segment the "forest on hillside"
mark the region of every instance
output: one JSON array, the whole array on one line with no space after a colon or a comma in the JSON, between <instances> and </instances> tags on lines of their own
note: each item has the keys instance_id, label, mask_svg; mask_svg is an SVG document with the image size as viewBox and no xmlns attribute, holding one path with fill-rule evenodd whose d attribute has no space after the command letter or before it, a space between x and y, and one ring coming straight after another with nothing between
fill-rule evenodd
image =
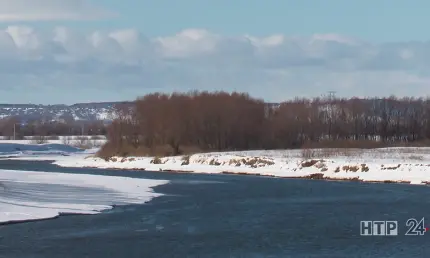
<instances>
[{"instance_id":1,"label":"forest on hillside","mask_svg":"<svg viewBox=\"0 0 430 258\"><path fill-rule=\"evenodd\" d=\"M430 135L430 99L412 98L407 97L399 98L394 97L361 99L357 98L331 98L295 99L275 105L269 105L262 100L251 97L245 93L209 92L191 92L170 94L154 93L137 99L132 106L117 107L117 117L107 129L108 142L100 151L100 156L155 155L175 155L194 152L263 149L280 149L322 147L344 147L367 148L398 145L426 145Z\"/></svg>"}]
</instances>

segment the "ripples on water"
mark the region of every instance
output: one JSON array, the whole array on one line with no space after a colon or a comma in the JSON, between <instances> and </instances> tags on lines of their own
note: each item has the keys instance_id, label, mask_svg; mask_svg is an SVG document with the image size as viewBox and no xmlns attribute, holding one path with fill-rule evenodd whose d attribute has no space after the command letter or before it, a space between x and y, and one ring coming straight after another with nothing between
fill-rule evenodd
<instances>
[{"instance_id":1,"label":"ripples on water","mask_svg":"<svg viewBox=\"0 0 430 258\"><path fill-rule=\"evenodd\" d=\"M354 182L332 182L259 178L250 176L210 175L191 175L167 173L106 171L102 174L110 174L171 180L171 184L155 187L156 191L167 195L153 199L149 204L124 206L93 216L66 216L55 220L5 226L0 228L0 257L141 257L167 258L174 257L335 257L430 257L428 245L429 236L413 237L363 237L359 235L359 220L398 220L401 225L410 217L430 219L427 215L430 211L429 187L385 184L366 184ZM101 172L86 169L75 172ZM47 164L36 163L42 167L46 170ZM404 233L405 227L400 226L400 232Z\"/></svg>"}]
</instances>

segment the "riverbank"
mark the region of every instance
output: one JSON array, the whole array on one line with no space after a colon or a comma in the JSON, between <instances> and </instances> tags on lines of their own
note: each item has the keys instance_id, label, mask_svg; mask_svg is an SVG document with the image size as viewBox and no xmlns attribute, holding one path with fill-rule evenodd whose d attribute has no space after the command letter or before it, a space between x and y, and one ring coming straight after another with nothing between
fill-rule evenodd
<instances>
[{"instance_id":1,"label":"riverbank","mask_svg":"<svg viewBox=\"0 0 430 258\"><path fill-rule=\"evenodd\" d=\"M65 167L81 167L111 169L130 170L164 171L192 173L212 173L245 174L289 178L305 178L335 180L348 180L372 182L420 184L430 184L430 148L424 147L405 148L358 149L320 149L298 150L250 151L228 152L219 152L170 157L113 157L107 160L92 156L73 156L56 158L54 164Z\"/></svg>"}]
</instances>

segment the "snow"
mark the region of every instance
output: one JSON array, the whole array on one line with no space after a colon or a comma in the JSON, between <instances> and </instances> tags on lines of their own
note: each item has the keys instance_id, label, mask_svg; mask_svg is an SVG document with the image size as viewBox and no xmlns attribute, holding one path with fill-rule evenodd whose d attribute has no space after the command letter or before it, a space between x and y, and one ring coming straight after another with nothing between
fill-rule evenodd
<instances>
[{"instance_id":1,"label":"snow","mask_svg":"<svg viewBox=\"0 0 430 258\"><path fill-rule=\"evenodd\" d=\"M85 151L61 144L55 145L50 144L42 145L19 145L20 151L13 150L17 145L0 143L0 157L11 159L32 160L51 160L57 165L67 167L87 167L111 169L118 169L207 173L219 173L252 174L277 177L293 178L317 176L328 179L343 180L355 180L375 182L401 182L413 184L426 184L430 182L430 148L385 148L365 150L361 149L330 149L254 151L224 152L205 153L188 156L165 157L160 159L160 164L154 164L154 157L114 157L108 160L101 159L94 156L98 149L96 148Z\"/></svg>"},{"instance_id":2,"label":"snow","mask_svg":"<svg viewBox=\"0 0 430 258\"><path fill-rule=\"evenodd\" d=\"M161 195L152 191L152 187L167 183L167 181L159 180L138 179L132 178L107 176L74 174L51 173L43 172L19 171L0 170L0 223L21 221L53 218L65 213L70 214L96 214L104 210L112 208L112 205L141 204L150 201L151 199Z\"/></svg>"},{"instance_id":3,"label":"snow","mask_svg":"<svg viewBox=\"0 0 430 258\"><path fill-rule=\"evenodd\" d=\"M56 217L63 213L82 214L96 214L107 209L111 209L113 205L140 204L147 202L160 195L152 191L152 187L169 182L164 180L155 180L95 175L71 174L24 171L0 170L0 223L6 223L20 221L44 219ZM98 149L83 150L62 144L43 144L39 145L10 143L0 143L0 158L6 159L17 158L29 160L61 160L61 158L72 157L76 159L82 159L91 154L95 153Z\"/></svg>"},{"instance_id":4,"label":"snow","mask_svg":"<svg viewBox=\"0 0 430 258\"><path fill-rule=\"evenodd\" d=\"M160 159L160 164L154 164L154 157L116 157L106 160L92 156L79 156L60 157L53 159L55 164L66 167L88 167L112 169L123 169L157 171L173 171L182 172L250 174L277 177L293 178L321 176L326 179L343 180L356 180L372 182L400 182L414 184L427 184L430 180L430 148L383 148L367 150L358 149L294 150L223 152L206 153L187 156L165 157Z\"/></svg>"}]
</instances>

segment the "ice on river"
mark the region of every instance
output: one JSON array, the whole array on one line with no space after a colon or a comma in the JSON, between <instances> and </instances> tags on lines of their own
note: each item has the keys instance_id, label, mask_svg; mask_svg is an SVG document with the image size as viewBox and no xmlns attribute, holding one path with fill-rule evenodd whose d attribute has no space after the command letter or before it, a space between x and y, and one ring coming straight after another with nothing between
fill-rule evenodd
<instances>
[{"instance_id":1,"label":"ice on river","mask_svg":"<svg viewBox=\"0 0 430 258\"><path fill-rule=\"evenodd\" d=\"M81 214L96 214L104 210L109 209L114 205L141 204L149 201L160 194L154 192L151 188L158 185L167 183L168 181L96 175L74 174L22 171L0 170L0 223L52 218L64 213Z\"/></svg>"}]
</instances>

